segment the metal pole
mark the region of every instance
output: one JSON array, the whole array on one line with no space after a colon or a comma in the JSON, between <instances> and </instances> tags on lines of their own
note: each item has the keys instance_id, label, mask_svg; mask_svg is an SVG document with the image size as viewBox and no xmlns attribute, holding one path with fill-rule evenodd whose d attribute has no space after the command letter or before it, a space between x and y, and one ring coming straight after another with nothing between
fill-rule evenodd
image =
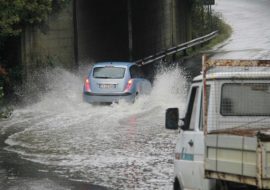
<instances>
[{"instance_id":1,"label":"metal pole","mask_svg":"<svg viewBox=\"0 0 270 190\"><path fill-rule=\"evenodd\" d=\"M208 68L206 63L207 59L206 55L203 55L202 59L202 63L203 79L203 127L204 135L207 135L208 130L207 123L208 112L207 105L208 105L207 100L208 102L207 97L207 90L206 77L206 73Z\"/></svg>"},{"instance_id":2,"label":"metal pole","mask_svg":"<svg viewBox=\"0 0 270 190\"><path fill-rule=\"evenodd\" d=\"M170 17L171 15L171 46L174 46L174 13L175 15L174 10L174 0L171 0L171 7L170 5L171 12L170 10L171 14Z\"/></svg>"},{"instance_id":3,"label":"metal pole","mask_svg":"<svg viewBox=\"0 0 270 190\"><path fill-rule=\"evenodd\" d=\"M210 19L211 31L213 31L213 24L212 11L212 6L210 4Z\"/></svg>"},{"instance_id":4,"label":"metal pole","mask_svg":"<svg viewBox=\"0 0 270 190\"><path fill-rule=\"evenodd\" d=\"M128 8L127 6L128 14L128 38L129 42L128 40L129 52L129 60L132 61L133 59L133 40L132 25L132 13L131 0L128 0Z\"/></svg>"},{"instance_id":5,"label":"metal pole","mask_svg":"<svg viewBox=\"0 0 270 190\"><path fill-rule=\"evenodd\" d=\"M78 69L79 64L79 60L78 45L78 31L77 16L77 0L73 0L73 15L74 31L74 59L76 68Z\"/></svg>"}]
</instances>

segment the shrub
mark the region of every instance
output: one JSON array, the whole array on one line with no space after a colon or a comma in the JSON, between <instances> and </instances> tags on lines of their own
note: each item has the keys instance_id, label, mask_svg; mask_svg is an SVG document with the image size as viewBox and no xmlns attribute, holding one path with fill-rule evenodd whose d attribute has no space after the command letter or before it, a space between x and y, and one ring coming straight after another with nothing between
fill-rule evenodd
<instances>
[{"instance_id":1,"label":"shrub","mask_svg":"<svg viewBox=\"0 0 270 190\"><path fill-rule=\"evenodd\" d=\"M48 15L55 11L56 11L69 2L71 0L11 0L13 1L7 0L9 1L0 1L0 37L16 36L20 34L25 25L37 25L43 23L47 19Z\"/></svg>"}]
</instances>

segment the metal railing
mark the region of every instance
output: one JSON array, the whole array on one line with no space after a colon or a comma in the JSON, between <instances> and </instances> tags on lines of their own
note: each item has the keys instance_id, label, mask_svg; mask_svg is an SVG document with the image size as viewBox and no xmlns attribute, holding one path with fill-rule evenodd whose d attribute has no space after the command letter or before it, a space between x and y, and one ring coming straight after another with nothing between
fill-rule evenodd
<instances>
[{"instance_id":1,"label":"metal railing","mask_svg":"<svg viewBox=\"0 0 270 190\"><path fill-rule=\"evenodd\" d=\"M217 36L218 32L219 31L215 31L206 35L192 40L178 45L165 50L161 51L157 53L139 60L138 60L134 62L141 65L145 65L161 59L164 58L169 55L172 55L178 52L183 51L187 49L203 43L212 39Z\"/></svg>"}]
</instances>

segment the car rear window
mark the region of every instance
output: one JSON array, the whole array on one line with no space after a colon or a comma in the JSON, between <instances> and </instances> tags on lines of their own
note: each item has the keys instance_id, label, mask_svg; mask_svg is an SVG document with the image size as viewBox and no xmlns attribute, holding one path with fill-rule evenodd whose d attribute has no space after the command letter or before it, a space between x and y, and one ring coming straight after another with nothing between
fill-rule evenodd
<instances>
[{"instance_id":1,"label":"car rear window","mask_svg":"<svg viewBox=\"0 0 270 190\"><path fill-rule=\"evenodd\" d=\"M232 84L224 84L222 88L221 109L221 114L227 116L270 116L270 83L234 83Z\"/></svg>"},{"instance_id":2,"label":"car rear window","mask_svg":"<svg viewBox=\"0 0 270 190\"><path fill-rule=\"evenodd\" d=\"M93 71L93 76L94 78L98 78L115 79L119 79L124 78L125 71L126 69L121 67L117 67L109 66L107 67L95 67Z\"/></svg>"}]
</instances>

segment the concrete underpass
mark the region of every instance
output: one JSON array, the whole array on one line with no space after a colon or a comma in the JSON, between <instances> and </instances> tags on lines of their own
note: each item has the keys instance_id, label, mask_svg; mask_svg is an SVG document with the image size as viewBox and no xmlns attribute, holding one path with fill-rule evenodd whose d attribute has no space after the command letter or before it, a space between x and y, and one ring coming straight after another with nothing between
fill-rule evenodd
<instances>
[{"instance_id":1,"label":"concrete underpass","mask_svg":"<svg viewBox=\"0 0 270 190\"><path fill-rule=\"evenodd\" d=\"M136 60L150 55L171 47L177 44L191 40L191 10L190 6L191 1L185 0L113 0L72 0L70 4L58 13L50 16L45 26L39 27L28 27L22 35L21 46L21 61L25 68L26 76L33 69L39 65L49 62L57 65L61 65L68 69L73 69L78 67L79 65L92 63L98 61L106 61L110 60L117 61L121 61Z\"/></svg>"},{"instance_id":2,"label":"concrete underpass","mask_svg":"<svg viewBox=\"0 0 270 190\"><path fill-rule=\"evenodd\" d=\"M87 1L76 1L77 31L78 59L80 63L91 60L97 61L112 60L127 60L131 59L135 60L147 56L181 42L187 41L189 37L188 34L188 3L184 0L150 0L146 1L142 0L116 0L112 1L104 0L95 0Z\"/></svg>"}]
</instances>

